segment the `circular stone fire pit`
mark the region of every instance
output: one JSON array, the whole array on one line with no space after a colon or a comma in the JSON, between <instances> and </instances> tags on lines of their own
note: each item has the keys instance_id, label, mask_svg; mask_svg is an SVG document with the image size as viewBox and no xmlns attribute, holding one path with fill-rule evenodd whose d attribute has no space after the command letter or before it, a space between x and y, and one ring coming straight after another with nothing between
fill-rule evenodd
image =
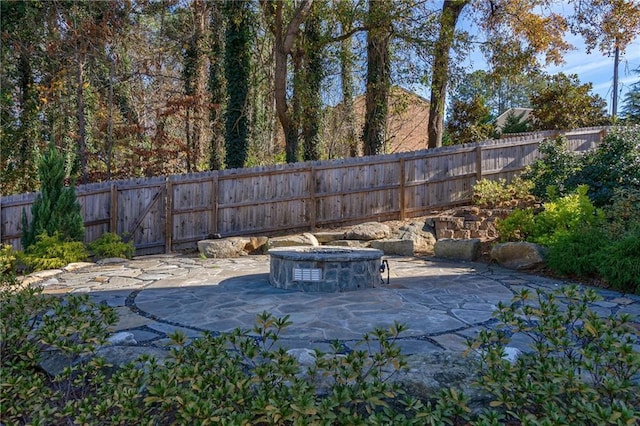
<instances>
[{"instance_id":1,"label":"circular stone fire pit","mask_svg":"<svg viewBox=\"0 0 640 426\"><path fill-rule=\"evenodd\" d=\"M339 292L357 290L374 287L381 282L379 269L383 252L377 249L361 248L349 248L333 246L312 247L306 246L288 247L269 249L270 259L270 284L275 287L285 289L293 289L306 292Z\"/></svg>"}]
</instances>

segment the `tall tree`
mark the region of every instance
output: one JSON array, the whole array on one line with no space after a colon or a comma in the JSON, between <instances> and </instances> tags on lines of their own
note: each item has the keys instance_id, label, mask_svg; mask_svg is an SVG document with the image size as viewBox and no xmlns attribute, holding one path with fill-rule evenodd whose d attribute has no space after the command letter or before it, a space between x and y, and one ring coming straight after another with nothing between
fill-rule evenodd
<instances>
[{"instance_id":1,"label":"tall tree","mask_svg":"<svg viewBox=\"0 0 640 426\"><path fill-rule=\"evenodd\" d=\"M320 137L319 133L322 110L321 87L322 80L324 76L323 51L323 46L321 38L321 22L317 6L316 9L310 16L305 24L304 33L304 38L306 54L304 60L303 78L304 82L304 90L301 98L303 113L302 127L303 143L303 160L307 161L320 159Z\"/></svg>"},{"instance_id":2,"label":"tall tree","mask_svg":"<svg viewBox=\"0 0 640 426\"><path fill-rule=\"evenodd\" d=\"M390 15L392 4L391 0L369 0L367 44L367 69L365 122L362 136L364 155L376 155L384 152L385 138L388 110L388 101L390 86L390 54L389 45L393 30Z\"/></svg>"},{"instance_id":3,"label":"tall tree","mask_svg":"<svg viewBox=\"0 0 640 426\"><path fill-rule=\"evenodd\" d=\"M612 116L616 119L618 106L618 72L619 56L624 53L629 44L640 35L640 3L636 0L617 0L613 1L597 0L578 0L574 17L574 32L578 32L584 37L588 52L597 47L603 53L614 53L613 79L614 83L612 98Z\"/></svg>"},{"instance_id":4,"label":"tall tree","mask_svg":"<svg viewBox=\"0 0 640 426\"><path fill-rule=\"evenodd\" d=\"M436 42L431 77L431 91L428 130L428 147L433 148L441 146L444 127L444 116L446 100L447 86L449 74L450 51L453 44L456 25L463 10L470 2L470 0L445 0L443 4L440 20L440 26L438 38Z\"/></svg>"},{"instance_id":5,"label":"tall tree","mask_svg":"<svg viewBox=\"0 0 640 426\"><path fill-rule=\"evenodd\" d=\"M477 95L467 102L457 100L453 102L451 119L447 123L447 130L454 144L461 144L480 141L489 138L493 132L493 127L490 123L491 117L489 108L485 103L483 98Z\"/></svg>"},{"instance_id":6,"label":"tall tree","mask_svg":"<svg viewBox=\"0 0 640 426\"><path fill-rule=\"evenodd\" d=\"M300 0L291 12L291 18L287 21L285 15L285 1L281 0L270 1L260 0L264 13L269 19L269 25L274 37L275 80L274 85L274 91L277 115L285 136L285 147L286 161L289 163L298 161L298 127L294 115L294 109L287 100L288 78L288 60L294 53L294 44L300 32L303 23L311 11L313 0Z\"/></svg>"},{"instance_id":7,"label":"tall tree","mask_svg":"<svg viewBox=\"0 0 640 426\"><path fill-rule=\"evenodd\" d=\"M42 107L34 75L39 69L39 63L46 54L39 48L47 13L43 4L37 1L32 2L0 2L0 16L3 41L0 45L1 64L0 75L0 193L27 192L33 190L36 185L37 154L42 147L42 123L37 119Z\"/></svg>"},{"instance_id":8,"label":"tall tree","mask_svg":"<svg viewBox=\"0 0 640 426\"><path fill-rule=\"evenodd\" d=\"M561 73L551 77L546 88L532 96L531 101L533 109L532 114L534 118L533 123L536 128L545 130L549 129L566 130L578 128L603 125L608 123L606 112L606 101L599 96L590 94L592 83L581 84L577 75L573 74L568 76Z\"/></svg>"},{"instance_id":9,"label":"tall tree","mask_svg":"<svg viewBox=\"0 0 640 426\"><path fill-rule=\"evenodd\" d=\"M205 113L208 100L206 87L207 79L207 56L205 50L207 37L208 7L204 0L193 0L191 4L190 23L190 34L184 54L183 77L186 106L185 121L186 151L186 166L187 172L198 171L203 161L204 150L205 126L206 120Z\"/></svg>"},{"instance_id":10,"label":"tall tree","mask_svg":"<svg viewBox=\"0 0 640 426\"><path fill-rule=\"evenodd\" d=\"M248 153L248 136L249 132L248 101L251 58L252 26L252 12L248 3L243 1L226 0L225 5L226 26L225 35L225 77L227 84L227 100L225 134L226 165L230 168L244 168Z\"/></svg>"},{"instance_id":11,"label":"tall tree","mask_svg":"<svg viewBox=\"0 0 640 426\"><path fill-rule=\"evenodd\" d=\"M216 170L222 169L224 162L224 131L225 125L223 119L223 112L225 108L226 100L226 87L224 59L225 45L225 22L223 12L223 3L217 2L210 3L211 10L210 19L209 89L211 101L210 111L211 135L211 140L209 152L209 169Z\"/></svg>"},{"instance_id":12,"label":"tall tree","mask_svg":"<svg viewBox=\"0 0 640 426\"><path fill-rule=\"evenodd\" d=\"M563 38L568 26L567 19L547 6L548 2L533 0L496 0L488 2L472 2L468 0L451 0L444 2L441 17L440 33L434 51L432 74L432 102L430 106L429 131L429 147L440 146L442 137L442 117L446 93L446 84L450 76L449 54L456 32L456 23L463 10L469 10L471 19L477 24L485 39L482 43L482 48L491 68L493 75L505 78L535 69L540 63L562 63L562 53L570 47Z\"/></svg>"},{"instance_id":13,"label":"tall tree","mask_svg":"<svg viewBox=\"0 0 640 426\"><path fill-rule=\"evenodd\" d=\"M340 54L339 52L342 101L342 114L344 121L346 144L349 150L349 156L355 157L359 154L358 145L358 138L356 134L354 103L354 84L353 69L354 65L353 42L353 36L349 35L340 41ZM343 34L350 34L353 28L352 18L348 13L343 13L338 15L340 19L341 30ZM349 10L348 6L349 0L342 0L338 2L338 8Z\"/></svg>"}]
</instances>

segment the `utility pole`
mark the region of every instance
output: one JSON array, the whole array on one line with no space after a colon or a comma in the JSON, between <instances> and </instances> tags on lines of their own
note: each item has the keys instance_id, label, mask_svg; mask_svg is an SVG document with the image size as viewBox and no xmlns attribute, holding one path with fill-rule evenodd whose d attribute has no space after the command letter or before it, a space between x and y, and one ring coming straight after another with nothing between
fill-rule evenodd
<instances>
[{"instance_id":1,"label":"utility pole","mask_svg":"<svg viewBox=\"0 0 640 426\"><path fill-rule=\"evenodd\" d=\"M615 123L617 116L618 90L618 77L619 55L619 50L617 40L616 41L614 59L614 72L613 87L612 110L612 118Z\"/></svg>"}]
</instances>

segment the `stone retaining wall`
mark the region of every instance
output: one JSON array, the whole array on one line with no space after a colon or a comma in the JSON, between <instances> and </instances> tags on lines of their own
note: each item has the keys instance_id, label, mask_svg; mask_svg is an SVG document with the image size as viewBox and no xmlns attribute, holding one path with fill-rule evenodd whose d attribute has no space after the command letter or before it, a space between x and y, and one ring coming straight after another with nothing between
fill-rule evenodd
<instances>
[{"instance_id":1,"label":"stone retaining wall","mask_svg":"<svg viewBox=\"0 0 640 426\"><path fill-rule=\"evenodd\" d=\"M499 218L503 219L508 215L511 210L507 209L481 209L477 207L469 207L450 211L451 214L445 214L432 217L436 237L438 240L443 239L463 239L478 238L484 241L495 239L498 235L495 226L495 221Z\"/></svg>"}]
</instances>

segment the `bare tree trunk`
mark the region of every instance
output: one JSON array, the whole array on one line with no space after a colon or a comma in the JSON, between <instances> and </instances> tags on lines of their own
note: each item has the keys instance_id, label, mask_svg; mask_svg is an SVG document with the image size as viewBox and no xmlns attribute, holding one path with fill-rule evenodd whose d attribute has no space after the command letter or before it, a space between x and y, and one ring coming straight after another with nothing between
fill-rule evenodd
<instances>
[{"instance_id":1,"label":"bare tree trunk","mask_svg":"<svg viewBox=\"0 0 640 426\"><path fill-rule=\"evenodd\" d=\"M223 112L225 107L226 89L226 82L224 76L224 34L225 30L224 19L222 12L223 3L214 1L211 5L211 18L210 16L211 37L209 83L209 90L211 98L211 104L209 118L212 131L209 156L209 168L212 170L218 170L222 168L224 161L224 127Z\"/></svg>"},{"instance_id":2,"label":"bare tree trunk","mask_svg":"<svg viewBox=\"0 0 640 426\"><path fill-rule=\"evenodd\" d=\"M355 124L354 96L353 60L352 43L352 38L348 37L341 41L340 59L341 71L342 104L343 108L342 113L344 119L345 139L348 150L348 155L351 157L359 156L358 139L356 135ZM348 33L351 29L351 22L344 20L341 24L343 33Z\"/></svg>"},{"instance_id":3,"label":"bare tree trunk","mask_svg":"<svg viewBox=\"0 0 640 426\"><path fill-rule=\"evenodd\" d=\"M84 60L78 58L76 80L77 85L76 92L77 109L76 114L78 129L78 147L81 165L81 183L85 185L88 181L87 160L86 137L86 125L84 99Z\"/></svg>"},{"instance_id":4,"label":"bare tree trunk","mask_svg":"<svg viewBox=\"0 0 640 426\"><path fill-rule=\"evenodd\" d=\"M444 128L444 116L446 99L446 95L449 72L450 50L452 46L454 37L456 23L464 7L471 2L468 0L445 0L443 6L440 21L440 30L438 39L436 43L432 71L431 97L429 114L428 131L428 147L433 148L442 146L442 140Z\"/></svg>"},{"instance_id":5,"label":"bare tree trunk","mask_svg":"<svg viewBox=\"0 0 640 426\"><path fill-rule=\"evenodd\" d=\"M292 19L285 28L283 13L284 0L277 0L273 14L274 49L275 63L274 94L276 106L276 112L285 136L285 144L286 162L297 162L298 146L297 128L293 129L292 112L287 101L287 59L293 52L293 46L302 24L310 12L314 0L302 0L296 9ZM260 1L266 13L271 14L272 2Z\"/></svg>"}]
</instances>

